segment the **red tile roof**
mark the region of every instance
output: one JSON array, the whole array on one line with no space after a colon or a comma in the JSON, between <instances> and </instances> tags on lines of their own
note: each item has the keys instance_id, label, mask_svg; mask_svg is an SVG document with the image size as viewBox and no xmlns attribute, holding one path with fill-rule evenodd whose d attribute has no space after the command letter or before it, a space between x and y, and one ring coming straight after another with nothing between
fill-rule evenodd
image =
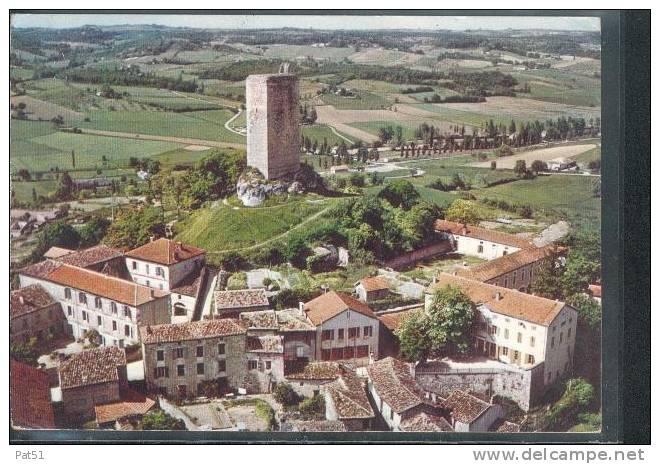
<instances>
[{"instance_id":1,"label":"red tile roof","mask_svg":"<svg viewBox=\"0 0 660 464\"><path fill-rule=\"evenodd\" d=\"M339 421L315 420L306 421L298 420L290 420L282 423L281 431L300 432L345 432L347 430L343 422Z\"/></svg>"},{"instance_id":2,"label":"red tile roof","mask_svg":"<svg viewBox=\"0 0 660 464\"><path fill-rule=\"evenodd\" d=\"M22 316L52 305L58 304L40 284L33 284L11 292L10 297L10 320Z\"/></svg>"},{"instance_id":3,"label":"red tile roof","mask_svg":"<svg viewBox=\"0 0 660 464\"><path fill-rule=\"evenodd\" d=\"M377 317L371 308L364 303L346 294L330 291L304 304L304 310L311 322L317 326L328 320L349 309L360 313L371 318L377 319Z\"/></svg>"},{"instance_id":4,"label":"red tile roof","mask_svg":"<svg viewBox=\"0 0 660 464\"><path fill-rule=\"evenodd\" d=\"M281 336L277 335L264 335L262 336L248 337L248 351L258 353L274 353L279 354L283 353L283 341Z\"/></svg>"},{"instance_id":5,"label":"red tile roof","mask_svg":"<svg viewBox=\"0 0 660 464\"><path fill-rule=\"evenodd\" d=\"M63 265L62 263L57 261L48 259L43 261L26 266L18 270L19 274L31 277L38 278L45 278L52 272Z\"/></svg>"},{"instance_id":6,"label":"red tile roof","mask_svg":"<svg viewBox=\"0 0 660 464\"><path fill-rule=\"evenodd\" d=\"M399 426L402 431L407 432L450 432L454 431L452 427L444 417L436 415L429 414L425 412L420 412L412 416L404 419L403 419Z\"/></svg>"},{"instance_id":7,"label":"red tile roof","mask_svg":"<svg viewBox=\"0 0 660 464\"><path fill-rule=\"evenodd\" d=\"M392 357L387 357L372 364L367 367L367 372L372 384L378 395L396 413L401 413L406 411L425 402L423 393L414 380L410 372L410 368L407 364Z\"/></svg>"},{"instance_id":8,"label":"red tile roof","mask_svg":"<svg viewBox=\"0 0 660 464\"><path fill-rule=\"evenodd\" d=\"M100 348L88 349L74 355L60 365L59 369L60 385L61 389L66 389L103 383L117 381L119 380L118 368L126 365L126 361L125 350L113 346Z\"/></svg>"},{"instance_id":9,"label":"red tile roof","mask_svg":"<svg viewBox=\"0 0 660 464\"><path fill-rule=\"evenodd\" d=\"M302 331L315 331L316 329L298 309L290 308L292 309L274 310L249 311L240 313L239 320L243 321L248 324L248 330L276 330L281 332Z\"/></svg>"},{"instance_id":10,"label":"red tile roof","mask_svg":"<svg viewBox=\"0 0 660 464\"><path fill-rule=\"evenodd\" d=\"M423 311L423 308L414 308L393 312L387 312L378 314L378 318L389 330L393 332L397 330L405 319L407 317L413 312L418 311Z\"/></svg>"},{"instance_id":11,"label":"red tile roof","mask_svg":"<svg viewBox=\"0 0 660 464\"><path fill-rule=\"evenodd\" d=\"M10 364L10 406L11 422L14 427L49 429L55 428L54 414L51 402L49 381L46 373L38 369L11 359Z\"/></svg>"},{"instance_id":12,"label":"red tile roof","mask_svg":"<svg viewBox=\"0 0 660 464\"><path fill-rule=\"evenodd\" d=\"M50 247L43 256L43 257L47 259L52 259L59 258L65 255L70 254L75 252L75 250L65 249L67 248L58 247L52 246L54 247Z\"/></svg>"},{"instance_id":13,"label":"red tile roof","mask_svg":"<svg viewBox=\"0 0 660 464\"><path fill-rule=\"evenodd\" d=\"M365 290L369 292L374 291L389 289L389 284L387 280L382 277L375 276L373 277L368 277L361 279L358 283L362 285Z\"/></svg>"},{"instance_id":14,"label":"red tile roof","mask_svg":"<svg viewBox=\"0 0 660 464\"><path fill-rule=\"evenodd\" d=\"M449 233L456 235L463 236L519 248L525 248L534 246L532 242L514 235L496 231L467 224L463 224L445 220L437 220L435 223L435 231Z\"/></svg>"},{"instance_id":15,"label":"red tile roof","mask_svg":"<svg viewBox=\"0 0 660 464\"><path fill-rule=\"evenodd\" d=\"M202 267L198 271L188 275L182 281L178 283L176 287L171 288L171 292L193 297L197 295L202 279L204 268L208 274L207 281L212 280L215 276L215 272L207 267Z\"/></svg>"},{"instance_id":16,"label":"red tile roof","mask_svg":"<svg viewBox=\"0 0 660 464\"><path fill-rule=\"evenodd\" d=\"M126 305L137 306L168 296L168 292L139 285L129 281L93 271L64 264L58 267L42 278L60 285L77 289L95 295L107 298Z\"/></svg>"},{"instance_id":17,"label":"red tile roof","mask_svg":"<svg viewBox=\"0 0 660 464\"><path fill-rule=\"evenodd\" d=\"M234 319L214 319L208 320L190 322L179 324L167 324L147 326L140 327L140 336L142 343L147 344L193 340L245 334L247 331L246 327Z\"/></svg>"},{"instance_id":18,"label":"red tile roof","mask_svg":"<svg viewBox=\"0 0 660 464\"><path fill-rule=\"evenodd\" d=\"M432 292L436 289L452 286L457 287L477 305L483 304L490 310L496 313L530 322L544 326L549 326L566 304L562 302L548 299L514 290L444 273L442 273L428 291ZM497 296L499 293L499 301Z\"/></svg>"},{"instance_id":19,"label":"red tile roof","mask_svg":"<svg viewBox=\"0 0 660 464\"><path fill-rule=\"evenodd\" d=\"M492 430L498 433L516 433L520 432L521 425L504 420L500 420L495 423L491 429Z\"/></svg>"},{"instance_id":20,"label":"red tile roof","mask_svg":"<svg viewBox=\"0 0 660 464\"><path fill-rule=\"evenodd\" d=\"M334 380L340 376L342 372L341 364L334 362L310 362L304 366L304 368L300 371L290 373L286 375L286 379L297 380Z\"/></svg>"},{"instance_id":21,"label":"red tile roof","mask_svg":"<svg viewBox=\"0 0 660 464\"><path fill-rule=\"evenodd\" d=\"M547 245L543 247L532 247L520 250L486 262L471 267L467 269L461 269L457 271L457 275L485 282L497 278L502 275L507 274L515 270L523 267L551 257L555 253L555 249L554 245Z\"/></svg>"},{"instance_id":22,"label":"red tile roof","mask_svg":"<svg viewBox=\"0 0 660 464\"><path fill-rule=\"evenodd\" d=\"M480 417L483 413L491 407L491 404L484 401L466 392L459 390L455 390L451 395L440 404L441 407L451 410L452 415L455 420L465 424L470 424Z\"/></svg>"},{"instance_id":23,"label":"red tile roof","mask_svg":"<svg viewBox=\"0 0 660 464\"><path fill-rule=\"evenodd\" d=\"M164 265L171 265L205 254L205 250L190 245L164 238L160 238L142 246L127 252L126 256L137 259Z\"/></svg>"},{"instance_id":24,"label":"red tile roof","mask_svg":"<svg viewBox=\"0 0 660 464\"><path fill-rule=\"evenodd\" d=\"M342 365L340 377L325 386L325 391L329 394L331 398L338 416L340 420L353 419L366 419L375 417L374 413L369 401L363 381L358 377L354 371L343 366Z\"/></svg>"},{"instance_id":25,"label":"red tile roof","mask_svg":"<svg viewBox=\"0 0 660 464\"><path fill-rule=\"evenodd\" d=\"M57 261L74 266L85 268L117 258L122 257L123 253L120 250L103 245L98 245L93 247L77 251L55 258Z\"/></svg>"},{"instance_id":26,"label":"red tile roof","mask_svg":"<svg viewBox=\"0 0 660 464\"><path fill-rule=\"evenodd\" d=\"M121 401L112 403L95 406L96 421L99 425L130 417L141 416L145 414L154 407L155 401L148 397L131 389L126 389L121 391Z\"/></svg>"},{"instance_id":27,"label":"red tile roof","mask_svg":"<svg viewBox=\"0 0 660 464\"><path fill-rule=\"evenodd\" d=\"M248 308L262 307L270 305L264 289L244 289L242 290L236 290L216 291L214 295L215 301L215 310L224 310Z\"/></svg>"},{"instance_id":28,"label":"red tile roof","mask_svg":"<svg viewBox=\"0 0 660 464\"><path fill-rule=\"evenodd\" d=\"M594 297L600 298L602 294L602 289L601 285L594 284L590 284L588 288L590 293Z\"/></svg>"}]
</instances>

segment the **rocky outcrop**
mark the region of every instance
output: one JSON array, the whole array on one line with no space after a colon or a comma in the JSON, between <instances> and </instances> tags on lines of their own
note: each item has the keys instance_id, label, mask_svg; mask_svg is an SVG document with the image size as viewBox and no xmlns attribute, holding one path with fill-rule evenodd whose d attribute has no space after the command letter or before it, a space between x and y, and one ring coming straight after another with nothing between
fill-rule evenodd
<instances>
[{"instance_id":1,"label":"rocky outcrop","mask_svg":"<svg viewBox=\"0 0 660 464\"><path fill-rule=\"evenodd\" d=\"M266 180L258 170L254 169L249 169L240 176L237 183L237 196L245 206L260 206L269 196L287 194L300 194L312 190L319 190L322 186L322 179L308 166L303 164L300 169L295 175L288 179Z\"/></svg>"}]
</instances>

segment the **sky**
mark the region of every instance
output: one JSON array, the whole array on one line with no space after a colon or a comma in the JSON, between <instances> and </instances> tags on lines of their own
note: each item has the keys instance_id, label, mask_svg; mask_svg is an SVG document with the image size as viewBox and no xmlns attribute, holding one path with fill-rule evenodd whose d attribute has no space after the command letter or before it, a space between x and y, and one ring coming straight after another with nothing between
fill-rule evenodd
<instances>
[{"instance_id":1,"label":"sky","mask_svg":"<svg viewBox=\"0 0 660 464\"><path fill-rule=\"evenodd\" d=\"M271 15L168 15L156 14L152 15L136 14L17 14L12 19L12 24L16 27L68 28L89 25L107 26L112 25L125 25L154 24L177 27L217 28L236 29L296 27L301 28L328 29L444 29L448 30L485 29L493 30L508 29L541 29L585 31L600 31L600 18L588 17L503 17L471 16L332 16L304 15L297 16Z\"/></svg>"}]
</instances>

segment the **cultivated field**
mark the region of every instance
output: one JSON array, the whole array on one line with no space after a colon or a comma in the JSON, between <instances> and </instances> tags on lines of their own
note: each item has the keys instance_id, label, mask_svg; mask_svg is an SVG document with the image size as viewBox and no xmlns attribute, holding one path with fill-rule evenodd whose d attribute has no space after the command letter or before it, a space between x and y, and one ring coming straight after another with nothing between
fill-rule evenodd
<instances>
[{"instance_id":1,"label":"cultivated field","mask_svg":"<svg viewBox=\"0 0 660 464\"><path fill-rule=\"evenodd\" d=\"M499 158L496 161L498 169L513 169L517 160L524 160L528 166L535 160L548 161L553 159L562 157L567 158L573 158L581 154L597 148L597 144L573 144L569 145L563 145L520 152L510 156ZM490 161L471 163L472 167L486 168L490 166Z\"/></svg>"},{"instance_id":2,"label":"cultivated field","mask_svg":"<svg viewBox=\"0 0 660 464\"><path fill-rule=\"evenodd\" d=\"M17 106L21 103L25 104L25 113L30 120L38 120L49 121L58 116L62 116L65 122L70 122L82 119L83 115L80 113L54 103L36 99L27 95L10 97L10 103Z\"/></svg>"}]
</instances>

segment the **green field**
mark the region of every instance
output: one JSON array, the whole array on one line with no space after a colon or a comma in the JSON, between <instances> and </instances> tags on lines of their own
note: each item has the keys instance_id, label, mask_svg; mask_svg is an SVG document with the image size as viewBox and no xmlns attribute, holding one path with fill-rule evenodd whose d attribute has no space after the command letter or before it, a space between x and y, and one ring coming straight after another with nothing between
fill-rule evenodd
<instances>
[{"instance_id":1,"label":"green field","mask_svg":"<svg viewBox=\"0 0 660 464\"><path fill-rule=\"evenodd\" d=\"M312 215L321 211L329 205L329 199L319 203L310 203L306 201L289 202L278 206L255 208L241 208L235 209L231 206L219 205L194 212L191 216L177 225L177 239L205 249L211 251L222 251L247 247L254 245L275 237L286 232Z\"/></svg>"},{"instance_id":2,"label":"green field","mask_svg":"<svg viewBox=\"0 0 660 464\"><path fill-rule=\"evenodd\" d=\"M124 166L130 157L148 157L178 148L178 144L168 142L152 141L146 141L60 132L55 130L50 123L42 122L12 121L11 125L10 150L10 170L13 174L20 169L25 168L31 172L38 171L48 171L52 169L67 170L73 169L71 151L75 153L75 169L109 168ZM106 156L106 163L101 159Z\"/></svg>"},{"instance_id":3,"label":"green field","mask_svg":"<svg viewBox=\"0 0 660 464\"><path fill-rule=\"evenodd\" d=\"M309 137L312 141L316 140L320 144L325 138L329 144L331 145L340 144L342 141L348 144L345 140L333 133L331 129L327 125L316 124L308 126L301 126L301 136L305 136ZM346 136L346 137L353 141L353 138Z\"/></svg>"},{"instance_id":4,"label":"green field","mask_svg":"<svg viewBox=\"0 0 660 464\"><path fill-rule=\"evenodd\" d=\"M165 136L193 138L205 140L245 143L245 138L224 128L224 123L234 115L230 110L214 110L212 111L200 111L180 113L141 111L121 112L97 112L88 114L90 121L81 123L79 127L102 130Z\"/></svg>"}]
</instances>

